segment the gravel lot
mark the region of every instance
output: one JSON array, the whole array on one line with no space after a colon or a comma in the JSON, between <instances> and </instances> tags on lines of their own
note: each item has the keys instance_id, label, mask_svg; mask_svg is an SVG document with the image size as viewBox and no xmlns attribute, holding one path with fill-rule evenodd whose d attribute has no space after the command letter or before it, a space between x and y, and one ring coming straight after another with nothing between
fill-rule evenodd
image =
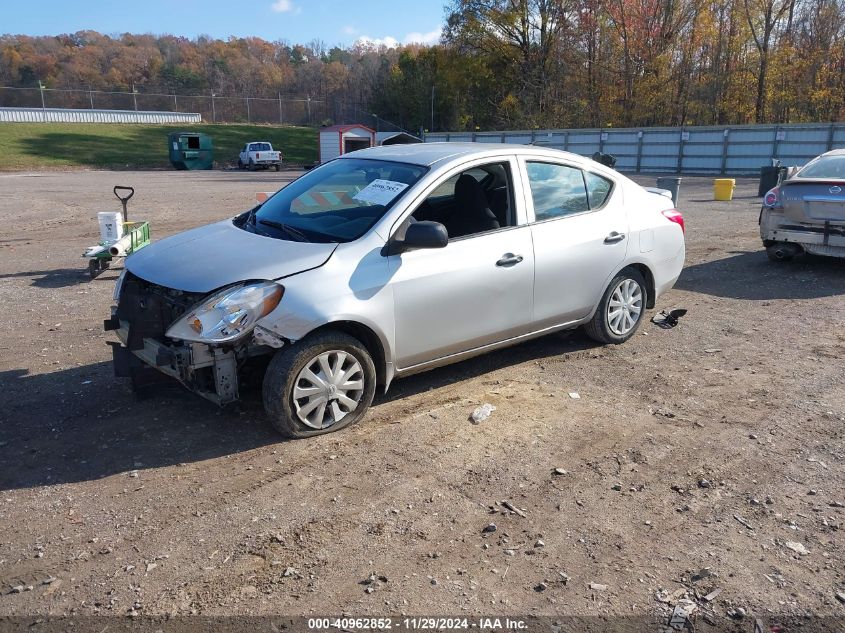
<instances>
[{"instance_id":1,"label":"gravel lot","mask_svg":"<svg viewBox=\"0 0 845 633\"><path fill-rule=\"evenodd\" d=\"M115 270L90 282L80 253L97 239L96 211L119 209L110 188L117 183L136 186L130 215L151 220L154 239L247 209L257 191L275 189L293 174L220 172L71 172L0 175L0 599L0 616L171 614L426 614L667 615L675 604L697 604L697 627L741 617L770 621L808 614L845 616L845 560L841 528L845 515L845 261L808 258L777 266L766 259L757 231L756 180L739 180L733 202L712 202L712 179L684 178L680 206L687 220L688 263L675 289L661 299L657 309L684 307L690 313L671 331L646 323L632 341L620 347L598 347L580 333L556 335L395 383L360 424L343 432L307 441L281 442L263 418L258 391L253 389L239 410L222 410L178 388L139 403L113 374L101 320L109 314ZM467 415L483 401L498 407L489 420L473 426Z\"/></svg>"}]
</instances>

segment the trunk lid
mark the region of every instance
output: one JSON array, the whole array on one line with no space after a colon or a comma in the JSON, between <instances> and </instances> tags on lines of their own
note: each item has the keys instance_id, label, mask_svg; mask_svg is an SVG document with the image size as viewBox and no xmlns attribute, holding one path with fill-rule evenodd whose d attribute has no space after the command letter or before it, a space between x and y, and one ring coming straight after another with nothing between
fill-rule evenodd
<instances>
[{"instance_id":1,"label":"trunk lid","mask_svg":"<svg viewBox=\"0 0 845 633\"><path fill-rule=\"evenodd\" d=\"M781 201L786 217L796 222L812 224L845 223L845 180L811 179L794 178L783 182L781 186Z\"/></svg>"}]
</instances>

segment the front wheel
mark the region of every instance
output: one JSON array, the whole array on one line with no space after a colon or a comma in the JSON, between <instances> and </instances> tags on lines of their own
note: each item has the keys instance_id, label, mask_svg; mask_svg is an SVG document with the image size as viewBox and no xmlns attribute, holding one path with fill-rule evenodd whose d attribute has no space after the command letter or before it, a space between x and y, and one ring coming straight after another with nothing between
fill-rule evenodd
<instances>
[{"instance_id":1,"label":"front wheel","mask_svg":"<svg viewBox=\"0 0 845 633\"><path fill-rule=\"evenodd\" d=\"M586 334L598 342L609 344L620 344L629 339L636 331L642 320L647 302L647 287L641 274L635 268L626 268L616 275L607 288L592 319L585 327Z\"/></svg>"},{"instance_id":2,"label":"front wheel","mask_svg":"<svg viewBox=\"0 0 845 633\"><path fill-rule=\"evenodd\" d=\"M277 352L267 368L263 385L263 403L271 424L283 435L290 438L303 438L339 430L356 422L364 416L372 401L375 392L376 374L372 358L362 343L355 338L339 331L328 330L307 338L295 345Z\"/></svg>"},{"instance_id":3,"label":"front wheel","mask_svg":"<svg viewBox=\"0 0 845 633\"><path fill-rule=\"evenodd\" d=\"M242 160L240 158L238 161L238 169L240 170L244 170L245 168L245 166Z\"/></svg>"}]
</instances>

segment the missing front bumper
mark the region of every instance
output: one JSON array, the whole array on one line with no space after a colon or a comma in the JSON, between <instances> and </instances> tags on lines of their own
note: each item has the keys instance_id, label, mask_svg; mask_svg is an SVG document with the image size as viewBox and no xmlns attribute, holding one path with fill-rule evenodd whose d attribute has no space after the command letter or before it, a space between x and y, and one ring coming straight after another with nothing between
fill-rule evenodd
<instances>
[{"instance_id":1,"label":"missing front bumper","mask_svg":"<svg viewBox=\"0 0 845 633\"><path fill-rule=\"evenodd\" d=\"M224 405L238 400L238 359L234 349L223 349L197 343L169 346L151 338L142 338L142 346L133 350L127 345L130 339L129 324L125 322L119 322L119 327L115 330L121 343L109 343L112 349L114 369L117 377L134 377L137 370L144 367L151 368L178 381L191 391L219 405Z\"/></svg>"}]
</instances>

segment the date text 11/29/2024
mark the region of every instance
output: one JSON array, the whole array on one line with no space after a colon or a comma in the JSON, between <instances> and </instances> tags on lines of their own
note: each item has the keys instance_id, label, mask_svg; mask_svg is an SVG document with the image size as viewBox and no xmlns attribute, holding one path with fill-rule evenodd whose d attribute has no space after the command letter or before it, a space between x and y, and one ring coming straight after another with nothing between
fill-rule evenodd
<instances>
[{"instance_id":1,"label":"date text 11/29/2024","mask_svg":"<svg viewBox=\"0 0 845 633\"><path fill-rule=\"evenodd\" d=\"M362 631L407 630L429 630L433 631L452 630L468 630L472 629L494 631L501 630L524 631L528 629L528 623L524 620L516 618L483 617L474 619L463 617L407 617L403 618L377 617L328 617L324 618L309 618L307 624L309 631L330 631L335 630L354 631L358 630Z\"/></svg>"}]
</instances>

